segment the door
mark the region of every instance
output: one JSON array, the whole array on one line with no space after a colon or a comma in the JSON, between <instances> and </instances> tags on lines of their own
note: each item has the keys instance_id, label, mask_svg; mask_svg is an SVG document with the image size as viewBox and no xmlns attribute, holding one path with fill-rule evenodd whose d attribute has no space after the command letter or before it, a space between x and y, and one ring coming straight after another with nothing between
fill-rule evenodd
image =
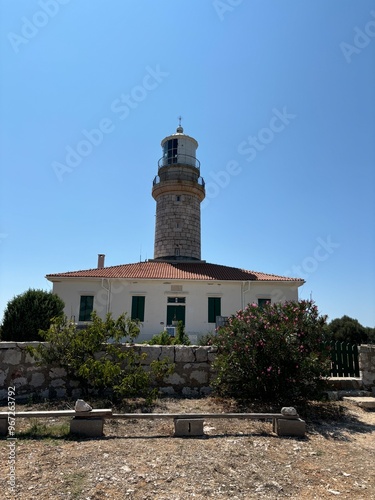
<instances>
[{"instance_id":1,"label":"door","mask_svg":"<svg viewBox=\"0 0 375 500\"><path fill-rule=\"evenodd\" d=\"M183 305L168 305L167 308L167 324L168 326L172 325L172 321L182 321L184 326L185 324L185 306Z\"/></svg>"}]
</instances>

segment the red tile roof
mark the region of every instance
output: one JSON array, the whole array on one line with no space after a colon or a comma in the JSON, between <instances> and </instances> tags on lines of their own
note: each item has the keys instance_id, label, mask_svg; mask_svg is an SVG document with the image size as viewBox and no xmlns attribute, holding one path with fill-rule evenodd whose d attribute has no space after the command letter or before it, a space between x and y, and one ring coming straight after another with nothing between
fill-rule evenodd
<instances>
[{"instance_id":1,"label":"red tile roof","mask_svg":"<svg viewBox=\"0 0 375 500\"><path fill-rule=\"evenodd\" d=\"M113 278L136 279L190 280L217 281L278 281L299 282L303 284L304 280L297 278L293 278L240 269L238 268L202 262L180 262L147 261L137 263L69 272L46 275L46 278L53 282L55 278Z\"/></svg>"}]
</instances>

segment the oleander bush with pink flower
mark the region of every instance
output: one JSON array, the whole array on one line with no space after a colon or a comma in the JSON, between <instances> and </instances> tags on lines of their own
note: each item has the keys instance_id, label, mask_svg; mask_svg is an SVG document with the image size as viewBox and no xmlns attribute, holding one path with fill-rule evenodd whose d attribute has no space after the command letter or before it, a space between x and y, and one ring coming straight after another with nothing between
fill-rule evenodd
<instances>
[{"instance_id":1,"label":"oleander bush with pink flower","mask_svg":"<svg viewBox=\"0 0 375 500\"><path fill-rule=\"evenodd\" d=\"M304 301L269 304L261 307L255 304L250 304L230 317L226 326L219 329L213 341L218 348L218 354L214 364L216 378L213 383L214 390L221 396L227 396L243 399L251 398L276 401L283 401L289 404L296 400L316 399L320 396L325 387L330 364L330 355L325 343L325 333L326 317L319 314L317 306L311 301Z\"/></svg>"}]
</instances>

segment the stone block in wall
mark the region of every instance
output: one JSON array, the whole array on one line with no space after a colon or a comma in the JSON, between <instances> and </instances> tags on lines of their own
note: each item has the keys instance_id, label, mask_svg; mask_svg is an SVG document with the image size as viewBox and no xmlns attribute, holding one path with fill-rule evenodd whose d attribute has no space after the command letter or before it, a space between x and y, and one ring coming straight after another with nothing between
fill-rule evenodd
<instances>
[{"instance_id":1,"label":"stone block in wall","mask_svg":"<svg viewBox=\"0 0 375 500\"><path fill-rule=\"evenodd\" d=\"M364 388L372 388L375 384L375 345L365 344L359 346L359 361L360 373L362 380Z\"/></svg>"},{"instance_id":2,"label":"stone block in wall","mask_svg":"<svg viewBox=\"0 0 375 500\"><path fill-rule=\"evenodd\" d=\"M24 363L27 364L34 364L36 360L35 359L30 353L26 352L25 353Z\"/></svg>"},{"instance_id":3,"label":"stone block in wall","mask_svg":"<svg viewBox=\"0 0 375 500\"><path fill-rule=\"evenodd\" d=\"M53 379L50 384L50 386L55 388L64 386L65 385L65 381L64 380L60 378L61 379Z\"/></svg>"},{"instance_id":4,"label":"stone block in wall","mask_svg":"<svg viewBox=\"0 0 375 500\"><path fill-rule=\"evenodd\" d=\"M191 382L196 382L200 385L208 385L209 383L209 374L207 369L200 368L202 369L196 369L192 371L191 370L190 377L189 377Z\"/></svg>"},{"instance_id":5,"label":"stone block in wall","mask_svg":"<svg viewBox=\"0 0 375 500\"><path fill-rule=\"evenodd\" d=\"M71 396L76 399L80 398L82 394L82 392L80 388L76 388L71 391Z\"/></svg>"},{"instance_id":6,"label":"stone block in wall","mask_svg":"<svg viewBox=\"0 0 375 500\"><path fill-rule=\"evenodd\" d=\"M161 346L142 346L140 350L141 354L146 353L147 355L146 359L142 362L149 365L152 361L156 361L158 360L161 353ZM149 348L152 347L151 349Z\"/></svg>"},{"instance_id":7,"label":"stone block in wall","mask_svg":"<svg viewBox=\"0 0 375 500\"><path fill-rule=\"evenodd\" d=\"M44 399L48 399L50 397L50 393L49 388L45 389L40 392L40 397Z\"/></svg>"},{"instance_id":8,"label":"stone block in wall","mask_svg":"<svg viewBox=\"0 0 375 500\"><path fill-rule=\"evenodd\" d=\"M4 386L8 375L9 369L10 368L7 368L3 370L0 370L0 386Z\"/></svg>"},{"instance_id":9,"label":"stone block in wall","mask_svg":"<svg viewBox=\"0 0 375 500\"><path fill-rule=\"evenodd\" d=\"M174 362L175 356L175 346L171 345L173 346L161 346L161 352L158 359L161 360L166 359L170 359L171 362Z\"/></svg>"},{"instance_id":10,"label":"stone block in wall","mask_svg":"<svg viewBox=\"0 0 375 500\"><path fill-rule=\"evenodd\" d=\"M217 354L217 347L213 346L212 345L209 349L207 356L208 356L208 360L211 364L214 360L215 361Z\"/></svg>"},{"instance_id":11,"label":"stone block in wall","mask_svg":"<svg viewBox=\"0 0 375 500\"><path fill-rule=\"evenodd\" d=\"M162 394L169 395L171 396L176 395L176 392L173 387L169 386L165 387L160 387L159 389Z\"/></svg>"},{"instance_id":12,"label":"stone block in wall","mask_svg":"<svg viewBox=\"0 0 375 500\"><path fill-rule=\"evenodd\" d=\"M167 384L173 385L174 386L185 385L186 383L186 382L185 378L176 372L174 372L165 379Z\"/></svg>"},{"instance_id":13,"label":"stone block in wall","mask_svg":"<svg viewBox=\"0 0 375 500\"><path fill-rule=\"evenodd\" d=\"M56 398L61 398L66 397L67 393L65 387L60 387L55 389Z\"/></svg>"},{"instance_id":14,"label":"stone block in wall","mask_svg":"<svg viewBox=\"0 0 375 500\"><path fill-rule=\"evenodd\" d=\"M67 374L66 370L64 368L58 367L53 367L55 368L51 368L49 372L49 377L54 378L58 378L65 377Z\"/></svg>"},{"instance_id":15,"label":"stone block in wall","mask_svg":"<svg viewBox=\"0 0 375 500\"><path fill-rule=\"evenodd\" d=\"M18 365L21 363L22 355L21 351L17 349L11 350L9 350L7 355L5 359L4 360L7 364L14 365Z\"/></svg>"},{"instance_id":16,"label":"stone block in wall","mask_svg":"<svg viewBox=\"0 0 375 500\"><path fill-rule=\"evenodd\" d=\"M200 393L200 392L197 388L193 388L185 386L182 390L182 395L186 396L187 397L198 397Z\"/></svg>"},{"instance_id":17,"label":"stone block in wall","mask_svg":"<svg viewBox=\"0 0 375 500\"><path fill-rule=\"evenodd\" d=\"M175 346L175 362L177 363L182 362L184 363L195 362L195 357L193 348L191 348L187 346Z\"/></svg>"},{"instance_id":18,"label":"stone block in wall","mask_svg":"<svg viewBox=\"0 0 375 500\"><path fill-rule=\"evenodd\" d=\"M8 342L5 340L3 340L0 344L0 349L4 349L4 352L5 354L8 349L16 349L17 347L17 342Z\"/></svg>"},{"instance_id":19,"label":"stone block in wall","mask_svg":"<svg viewBox=\"0 0 375 500\"><path fill-rule=\"evenodd\" d=\"M207 347L204 347L202 346L195 349L195 358L197 362L207 362L208 360L208 351Z\"/></svg>"},{"instance_id":20,"label":"stone block in wall","mask_svg":"<svg viewBox=\"0 0 375 500\"><path fill-rule=\"evenodd\" d=\"M33 387L38 387L42 386L45 381L45 377L43 373L37 372L38 373L33 373L29 385Z\"/></svg>"},{"instance_id":21,"label":"stone block in wall","mask_svg":"<svg viewBox=\"0 0 375 500\"><path fill-rule=\"evenodd\" d=\"M22 388L20 387L25 386L27 385L27 381L26 377L17 377L13 379L12 384L15 386L16 390Z\"/></svg>"}]
</instances>

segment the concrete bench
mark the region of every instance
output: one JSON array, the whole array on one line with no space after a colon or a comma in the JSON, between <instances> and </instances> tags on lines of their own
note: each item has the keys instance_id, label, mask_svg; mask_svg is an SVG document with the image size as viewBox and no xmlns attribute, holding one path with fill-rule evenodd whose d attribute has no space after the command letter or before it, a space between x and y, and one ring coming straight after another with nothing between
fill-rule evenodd
<instances>
[{"instance_id":1,"label":"concrete bench","mask_svg":"<svg viewBox=\"0 0 375 500\"><path fill-rule=\"evenodd\" d=\"M169 414L113 414L111 418L122 419L154 419L173 418L175 427L175 436L200 436L204 435L203 426L205 419L235 419L268 420L272 421L272 430L279 436L287 436L304 437L306 430L306 425L304 421L300 419L297 413L294 415L287 415L283 413L215 413Z\"/></svg>"},{"instance_id":2,"label":"concrete bench","mask_svg":"<svg viewBox=\"0 0 375 500\"><path fill-rule=\"evenodd\" d=\"M0 412L0 436L8 436L8 427L19 418L35 418L58 417L73 417L70 422L70 433L88 437L98 437L103 435L104 418L109 418L112 414L112 409L94 409L88 412L78 412L74 410L31 411Z\"/></svg>"},{"instance_id":3,"label":"concrete bench","mask_svg":"<svg viewBox=\"0 0 375 500\"><path fill-rule=\"evenodd\" d=\"M94 409L87 412L78 412L74 410L46 411L21 411L13 413L11 412L0 412L0 436L6 436L8 432L9 419L26 418L59 417L73 417L70 423L70 433L85 437L99 437L103 435L104 420L107 418L112 419L145 419L149 420L160 419L173 419L174 423L175 431L174 435L179 437L186 436L203 436L204 432L203 427L205 419L240 419L263 420L272 421L272 430L279 436L285 436L304 437L306 430L306 425L304 421L300 419L297 413L290 415L283 413L207 413L191 413L187 414L175 413L113 413L111 409Z\"/></svg>"}]
</instances>

